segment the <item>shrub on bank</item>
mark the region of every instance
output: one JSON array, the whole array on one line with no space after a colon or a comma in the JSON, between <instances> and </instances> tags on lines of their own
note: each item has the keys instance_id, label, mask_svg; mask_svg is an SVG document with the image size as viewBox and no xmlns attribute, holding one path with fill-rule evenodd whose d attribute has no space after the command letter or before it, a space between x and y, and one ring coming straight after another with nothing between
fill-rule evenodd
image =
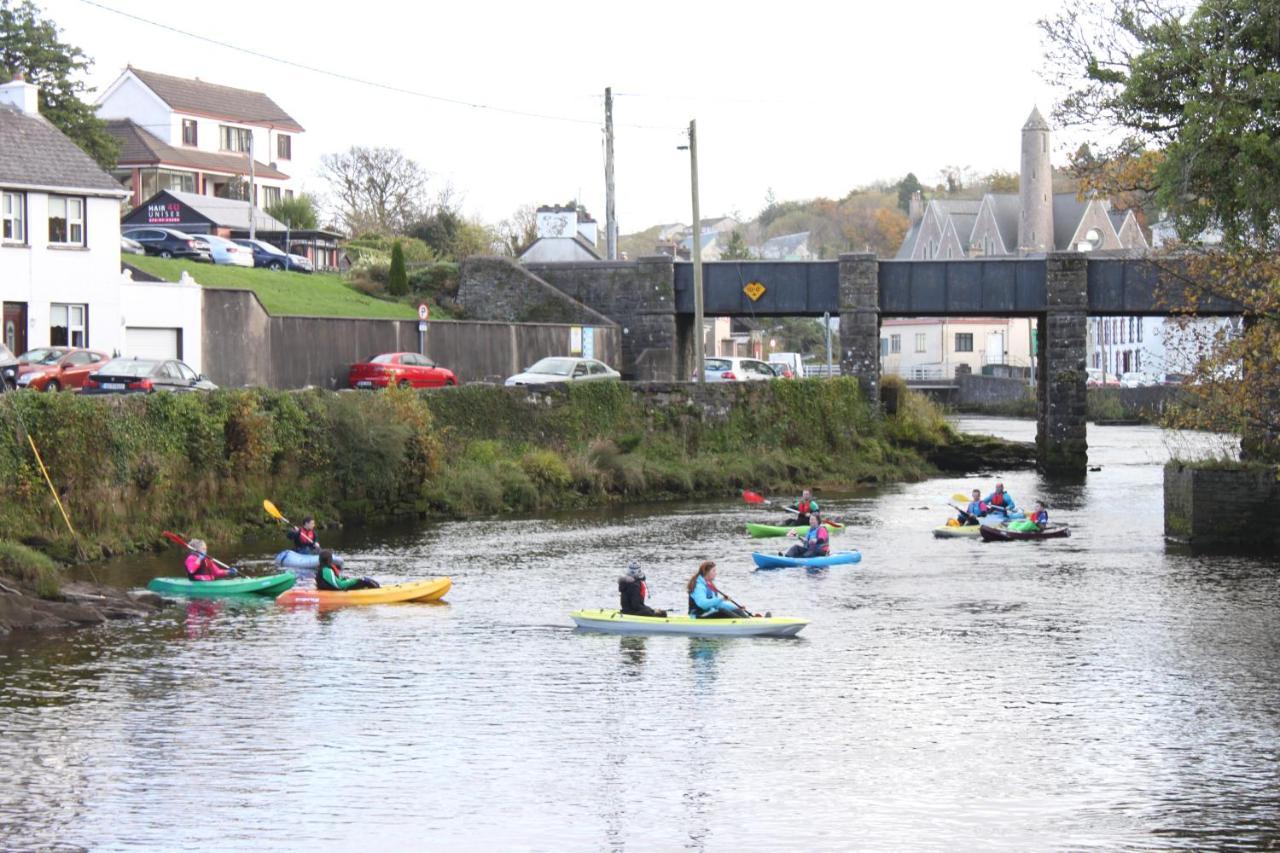
<instances>
[{"instance_id":1,"label":"shrub on bank","mask_svg":"<svg viewBox=\"0 0 1280 853\"><path fill-rule=\"evenodd\" d=\"M0 540L0 577L8 578L34 590L38 597L48 599L57 599L60 594L61 573L54 561L44 554L18 543Z\"/></svg>"}]
</instances>

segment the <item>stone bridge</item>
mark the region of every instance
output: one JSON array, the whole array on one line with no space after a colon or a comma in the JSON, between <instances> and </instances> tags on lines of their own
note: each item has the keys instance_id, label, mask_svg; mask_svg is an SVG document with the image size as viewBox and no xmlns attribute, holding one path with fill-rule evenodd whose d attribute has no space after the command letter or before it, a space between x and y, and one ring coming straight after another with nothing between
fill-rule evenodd
<instances>
[{"instance_id":1,"label":"stone bridge","mask_svg":"<svg viewBox=\"0 0 1280 853\"><path fill-rule=\"evenodd\" d=\"M840 372L857 377L871 400L879 397L880 320L885 317L962 316L1031 317L1037 320L1038 443L1040 464L1045 470L1079 473L1087 468L1085 392L1088 315L1166 315L1193 305L1190 297L1171 288L1157 265L1140 259L1092 258L1082 253L1053 253L1043 257L952 261L879 261L873 254L844 254L835 262L713 262L704 264L704 315L709 316L839 316ZM520 265L500 258L472 258L463 265L458 299L471 315L490 320L580 322L590 326L601 314L622 328L622 358L619 368L627 379L670 381L693 375L693 278L691 265L660 256L631 261ZM1200 315L1236 315L1239 307L1223 301L1199 304Z\"/></svg>"}]
</instances>

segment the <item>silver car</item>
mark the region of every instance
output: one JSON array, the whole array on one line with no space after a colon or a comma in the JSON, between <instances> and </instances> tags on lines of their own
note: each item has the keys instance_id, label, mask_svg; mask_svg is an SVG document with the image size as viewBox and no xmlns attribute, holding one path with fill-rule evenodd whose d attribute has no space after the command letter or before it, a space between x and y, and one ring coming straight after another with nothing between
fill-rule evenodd
<instances>
[{"instance_id":1,"label":"silver car","mask_svg":"<svg viewBox=\"0 0 1280 853\"><path fill-rule=\"evenodd\" d=\"M778 375L769 364L758 359L735 357L709 357L704 359L705 382L735 381L760 381L776 379ZM696 381L697 377L696 372L690 379Z\"/></svg>"},{"instance_id":2,"label":"silver car","mask_svg":"<svg viewBox=\"0 0 1280 853\"><path fill-rule=\"evenodd\" d=\"M520 373L506 379L504 385L509 386L550 384L548 383L620 379L620 374L602 362L594 359L574 357L548 357L540 360Z\"/></svg>"}]
</instances>

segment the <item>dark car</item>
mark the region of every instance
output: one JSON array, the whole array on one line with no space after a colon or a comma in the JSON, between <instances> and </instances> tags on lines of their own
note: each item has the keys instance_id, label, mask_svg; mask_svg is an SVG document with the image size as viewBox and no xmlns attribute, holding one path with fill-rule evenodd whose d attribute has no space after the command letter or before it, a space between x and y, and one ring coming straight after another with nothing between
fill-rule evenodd
<instances>
[{"instance_id":1,"label":"dark car","mask_svg":"<svg viewBox=\"0 0 1280 853\"><path fill-rule=\"evenodd\" d=\"M278 270L286 269L300 272L309 273L313 271L312 263L304 257L287 253L273 245L257 239L240 238L233 240L236 244L251 249L253 253L255 267L259 267Z\"/></svg>"},{"instance_id":2,"label":"dark car","mask_svg":"<svg viewBox=\"0 0 1280 853\"><path fill-rule=\"evenodd\" d=\"M158 391L182 392L216 390L216 385L181 361L170 359L117 358L104 365L96 372L88 376L81 390L82 394L139 393L152 393Z\"/></svg>"},{"instance_id":3,"label":"dark car","mask_svg":"<svg viewBox=\"0 0 1280 853\"><path fill-rule=\"evenodd\" d=\"M384 388L390 385L418 388L453 386L458 384L457 376L450 370L439 366L434 362L418 353L402 352L375 355L366 362L352 365L349 371L349 388Z\"/></svg>"},{"instance_id":4,"label":"dark car","mask_svg":"<svg viewBox=\"0 0 1280 853\"><path fill-rule=\"evenodd\" d=\"M190 235L174 229L154 227L140 227L123 230L122 235L142 245L146 254L163 258L188 258L199 261L213 262L208 246L193 239Z\"/></svg>"},{"instance_id":5,"label":"dark car","mask_svg":"<svg viewBox=\"0 0 1280 853\"><path fill-rule=\"evenodd\" d=\"M54 347L41 347L24 353L19 359L17 387L43 391L57 391L63 389L79 389L90 374L95 372L111 359L106 353L79 348L58 346Z\"/></svg>"},{"instance_id":6,"label":"dark car","mask_svg":"<svg viewBox=\"0 0 1280 853\"><path fill-rule=\"evenodd\" d=\"M18 361L4 343L0 342L0 394L15 387L17 373L19 366Z\"/></svg>"}]
</instances>

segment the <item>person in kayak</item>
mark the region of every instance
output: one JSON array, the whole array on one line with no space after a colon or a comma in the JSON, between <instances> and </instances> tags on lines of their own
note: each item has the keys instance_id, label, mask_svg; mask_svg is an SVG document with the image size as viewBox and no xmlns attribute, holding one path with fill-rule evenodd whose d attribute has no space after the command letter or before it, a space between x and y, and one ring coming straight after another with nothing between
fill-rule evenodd
<instances>
[{"instance_id":1,"label":"person in kayak","mask_svg":"<svg viewBox=\"0 0 1280 853\"><path fill-rule=\"evenodd\" d=\"M1008 515L1016 510L1016 505L1010 494L1004 490L1004 484L998 481L992 494L985 498L985 502L988 512L998 513L1002 515Z\"/></svg>"},{"instance_id":2,"label":"person in kayak","mask_svg":"<svg viewBox=\"0 0 1280 853\"><path fill-rule=\"evenodd\" d=\"M645 603L647 596L647 587L645 583L645 575L640 565L636 561L629 564L626 574L618 578L618 587L620 595L620 609L623 614L628 615L643 616L665 618L667 614L666 610L652 609Z\"/></svg>"},{"instance_id":3,"label":"person in kayak","mask_svg":"<svg viewBox=\"0 0 1280 853\"><path fill-rule=\"evenodd\" d=\"M976 525L980 524L980 518L987 514L987 507L985 502L981 498L981 493L979 489L974 489L971 496L971 500L965 509L960 511L957 517L958 522L962 525Z\"/></svg>"},{"instance_id":4,"label":"person in kayak","mask_svg":"<svg viewBox=\"0 0 1280 853\"><path fill-rule=\"evenodd\" d=\"M286 536L292 544L292 550L298 553L310 555L318 553L320 549L315 519L311 516L306 516L300 526L293 527L286 532Z\"/></svg>"},{"instance_id":5,"label":"person in kayak","mask_svg":"<svg viewBox=\"0 0 1280 853\"><path fill-rule=\"evenodd\" d=\"M690 579L687 585L688 595L688 613L692 618L745 618L751 615L728 600L715 586L716 564L711 561L703 561L697 571Z\"/></svg>"},{"instance_id":6,"label":"person in kayak","mask_svg":"<svg viewBox=\"0 0 1280 853\"><path fill-rule=\"evenodd\" d=\"M810 515L809 530L800 537L801 541L791 547L783 556L792 557L803 557L807 558L825 556L829 555L829 530L822 524L820 514L816 510ZM789 532L788 535L794 537L794 532Z\"/></svg>"},{"instance_id":7,"label":"person in kayak","mask_svg":"<svg viewBox=\"0 0 1280 853\"><path fill-rule=\"evenodd\" d=\"M797 526L805 526L809 524L809 520L811 513L816 513L820 511L820 507L817 501L812 498L812 494L810 489L804 489L800 498L794 507L796 514L794 521Z\"/></svg>"},{"instance_id":8,"label":"person in kayak","mask_svg":"<svg viewBox=\"0 0 1280 853\"><path fill-rule=\"evenodd\" d=\"M319 552L319 563L315 576L316 588L320 590L343 591L380 588L380 584L370 577L352 578L343 577L339 566L335 565L332 550L324 549Z\"/></svg>"},{"instance_id":9,"label":"person in kayak","mask_svg":"<svg viewBox=\"0 0 1280 853\"><path fill-rule=\"evenodd\" d=\"M1042 531L1048 527L1049 519L1047 509L1042 501L1037 501L1034 506L1034 511L1029 520L1036 525L1037 531Z\"/></svg>"},{"instance_id":10,"label":"person in kayak","mask_svg":"<svg viewBox=\"0 0 1280 853\"><path fill-rule=\"evenodd\" d=\"M207 555L207 545L202 539L193 539L188 542L189 551L184 560L184 567L189 579L193 581L209 581L238 576L238 571L234 568L223 569L214 562L212 558Z\"/></svg>"}]
</instances>

